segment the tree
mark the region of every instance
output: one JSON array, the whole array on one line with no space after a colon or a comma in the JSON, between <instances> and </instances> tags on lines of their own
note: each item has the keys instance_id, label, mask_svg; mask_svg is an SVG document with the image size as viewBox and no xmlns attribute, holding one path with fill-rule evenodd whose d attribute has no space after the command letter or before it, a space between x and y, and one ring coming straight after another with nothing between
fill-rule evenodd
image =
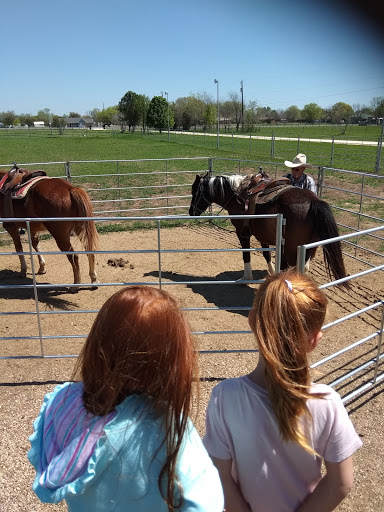
<instances>
[{"instance_id":1,"label":"tree","mask_svg":"<svg viewBox=\"0 0 384 512\"><path fill-rule=\"evenodd\" d=\"M2 123L6 126L12 126L15 124L17 117L14 111L5 111L7 112L2 112L0 115L0 119Z\"/></svg>"},{"instance_id":2,"label":"tree","mask_svg":"<svg viewBox=\"0 0 384 512\"><path fill-rule=\"evenodd\" d=\"M216 120L216 109L214 105L212 104L207 104L205 109L204 116L204 125L205 129L212 127L215 124Z\"/></svg>"},{"instance_id":3,"label":"tree","mask_svg":"<svg viewBox=\"0 0 384 512\"><path fill-rule=\"evenodd\" d=\"M289 122L295 122L299 120L300 118L300 109L295 105L291 105L291 106L287 108L284 115L286 120Z\"/></svg>"},{"instance_id":4,"label":"tree","mask_svg":"<svg viewBox=\"0 0 384 512\"><path fill-rule=\"evenodd\" d=\"M140 122L143 130L145 132L147 115L150 102L150 100L148 96L144 95L139 95L138 102L138 106Z\"/></svg>"},{"instance_id":5,"label":"tree","mask_svg":"<svg viewBox=\"0 0 384 512\"><path fill-rule=\"evenodd\" d=\"M315 103L311 103L304 106L301 112L301 116L304 121L313 123L315 120L320 119L323 117L323 110L320 106Z\"/></svg>"},{"instance_id":6,"label":"tree","mask_svg":"<svg viewBox=\"0 0 384 512\"><path fill-rule=\"evenodd\" d=\"M37 113L36 120L39 121L44 121L44 124L48 127L51 121L51 113L49 108L44 108L46 109L39 110Z\"/></svg>"},{"instance_id":7,"label":"tree","mask_svg":"<svg viewBox=\"0 0 384 512\"><path fill-rule=\"evenodd\" d=\"M237 92L231 91L229 94L230 102L231 100L232 106L233 115L236 125L236 131L239 131L239 126L241 121L242 113L242 105L241 101L240 96Z\"/></svg>"},{"instance_id":8,"label":"tree","mask_svg":"<svg viewBox=\"0 0 384 512\"><path fill-rule=\"evenodd\" d=\"M164 97L158 96L154 96L150 102L147 114L147 121L148 125L160 130L161 134L162 130L168 127L168 103ZM172 118L173 121L173 115Z\"/></svg>"},{"instance_id":9,"label":"tree","mask_svg":"<svg viewBox=\"0 0 384 512\"><path fill-rule=\"evenodd\" d=\"M58 128L60 134L63 134L64 130L66 126L66 120L64 117L60 117L56 115L53 115L52 117L52 121L51 126L54 128Z\"/></svg>"},{"instance_id":10,"label":"tree","mask_svg":"<svg viewBox=\"0 0 384 512\"><path fill-rule=\"evenodd\" d=\"M140 120L140 98L138 94L132 91L128 91L121 99L118 105L118 109L121 113L122 121L127 124L130 132L132 126L132 131L134 131Z\"/></svg>"},{"instance_id":11,"label":"tree","mask_svg":"<svg viewBox=\"0 0 384 512\"><path fill-rule=\"evenodd\" d=\"M379 117L383 118L384 116L384 97L374 97L371 102L371 106L373 111L374 116L377 118Z\"/></svg>"},{"instance_id":12,"label":"tree","mask_svg":"<svg viewBox=\"0 0 384 512\"><path fill-rule=\"evenodd\" d=\"M330 114L331 122L339 124L343 121L347 124L353 114L353 109L349 104L342 102L338 102L332 106L330 110Z\"/></svg>"},{"instance_id":13,"label":"tree","mask_svg":"<svg viewBox=\"0 0 384 512\"><path fill-rule=\"evenodd\" d=\"M271 122L277 120L278 116L276 111L271 109L271 107L267 106L269 107L258 107L257 110L257 116L262 122L266 122L267 124L271 124Z\"/></svg>"},{"instance_id":14,"label":"tree","mask_svg":"<svg viewBox=\"0 0 384 512\"><path fill-rule=\"evenodd\" d=\"M68 117L71 118L78 118L82 116L78 113L76 112L69 112Z\"/></svg>"},{"instance_id":15,"label":"tree","mask_svg":"<svg viewBox=\"0 0 384 512\"><path fill-rule=\"evenodd\" d=\"M232 120L235 116L234 117L233 102L228 100L219 105L220 110L219 114L222 119L224 119L224 126L229 129L229 125L230 125Z\"/></svg>"},{"instance_id":16,"label":"tree","mask_svg":"<svg viewBox=\"0 0 384 512\"><path fill-rule=\"evenodd\" d=\"M178 98L173 104L173 110L176 127L182 127L183 130L189 130L192 126L196 126L204 122L204 117L206 106L207 104L199 97L191 96Z\"/></svg>"},{"instance_id":17,"label":"tree","mask_svg":"<svg viewBox=\"0 0 384 512\"><path fill-rule=\"evenodd\" d=\"M254 128L254 126L257 120L257 102L252 100L248 102L246 106L244 115L245 119L245 126L246 130L251 132Z\"/></svg>"},{"instance_id":18,"label":"tree","mask_svg":"<svg viewBox=\"0 0 384 512\"><path fill-rule=\"evenodd\" d=\"M112 124L118 124L118 119L119 111L117 106L111 106L102 110L98 110L94 119L99 123L101 124L110 126Z\"/></svg>"},{"instance_id":19,"label":"tree","mask_svg":"<svg viewBox=\"0 0 384 512\"><path fill-rule=\"evenodd\" d=\"M353 118L353 122L358 123L363 122L367 119L373 116L373 110L372 108L365 105L355 104L353 106L354 114Z\"/></svg>"},{"instance_id":20,"label":"tree","mask_svg":"<svg viewBox=\"0 0 384 512\"><path fill-rule=\"evenodd\" d=\"M19 118L20 125L29 127L33 126L33 119L31 115L29 114L21 114L20 113Z\"/></svg>"}]
</instances>

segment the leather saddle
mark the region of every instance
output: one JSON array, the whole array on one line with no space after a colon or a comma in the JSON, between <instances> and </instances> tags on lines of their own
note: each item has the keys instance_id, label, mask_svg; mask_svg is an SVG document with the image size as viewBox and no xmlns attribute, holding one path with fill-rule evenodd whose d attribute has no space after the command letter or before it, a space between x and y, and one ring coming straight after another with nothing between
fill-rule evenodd
<instances>
[{"instance_id":1,"label":"leather saddle","mask_svg":"<svg viewBox=\"0 0 384 512\"><path fill-rule=\"evenodd\" d=\"M37 170L28 171L28 170L19 168L15 163L13 168L6 173L0 181L0 191L4 196L4 211L3 213L5 217L14 217L13 200L15 198L23 199L28 190L33 184L32 182L37 181L36 178L42 179L42 177L47 177L45 171Z\"/></svg>"},{"instance_id":2,"label":"leather saddle","mask_svg":"<svg viewBox=\"0 0 384 512\"><path fill-rule=\"evenodd\" d=\"M263 205L271 202L278 197L279 194L285 190L291 187L289 178L281 177L283 178L270 179L260 168L260 173L251 176L245 179L243 183L239 188L239 200L244 203L244 214L254 215L258 205ZM242 234L246 237L251 236L249 225L250 219L244 219L242 229Z\"/></svg>"},{"instance_id":3,"label":"leather saddle","mask_svg":"<svg viewBox=\"0 0 384 512\"><path fill-rule=\"evenodd\" d=\"M9 194L25 185L28 181L36 177L42 176L46 176L46 172L41 170L35 170L29 171L25 169L19 168L15 163L13 168L7 172L1 181L0 191L4 194Z\"/></svg>"}]
</instances>

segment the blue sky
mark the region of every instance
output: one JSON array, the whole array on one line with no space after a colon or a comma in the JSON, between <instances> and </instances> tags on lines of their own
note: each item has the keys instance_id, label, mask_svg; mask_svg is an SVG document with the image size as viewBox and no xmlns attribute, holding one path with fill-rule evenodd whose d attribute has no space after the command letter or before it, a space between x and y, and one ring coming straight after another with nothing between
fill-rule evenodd
<instances>
[{"instance_id":1,"label":"blue sky","mask_svg":"<svg viewBox=\"0 0 384 512\"><path fill-rule=\"evenodd\" d=\"M244 85L244 101L255 100L258 105L281 109L296 105L300 108L312 101L325 108L339 101L368 105L373 97L384 96L384 40L377 25L339 0L333 2L308 0L166 0L162 1L100 0L2 0L0 7L3 28L0 46L0 111L13 110L17 113L36 114L38 110L46 108L59 115L74 111L84 114L93 109L115 105L128 90L151 97L167 90L169 101L192 94L206 93L216 100L217 89L214 79L218 79L220 100L226 100L231 90L240 93L240 80Z\"/></svg>"}]
</instances>

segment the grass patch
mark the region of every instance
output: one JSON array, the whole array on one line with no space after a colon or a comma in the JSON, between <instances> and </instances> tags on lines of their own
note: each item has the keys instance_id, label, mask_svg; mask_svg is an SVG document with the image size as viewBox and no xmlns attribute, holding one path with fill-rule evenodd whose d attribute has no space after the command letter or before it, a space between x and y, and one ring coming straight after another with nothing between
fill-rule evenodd
<instances>
[{"instance_id":1,"label":"grass patch","mask_svg":"<svg viewBox=\"0 0 384 512\"><path fill-rule=\"evenodd\" d=\"M240 139L229 134L221 134L219 148L217 148L217 137L202 133L189 134L172 132L169 141L167 132L160 134L121 133L114 131L70 130L69 134L52 136L47 131L9 130L0 130L0 142L2 149L2 165L33 163L60 162L49 166L48 173L53 176L64 176L64 162L71 161L71 169L74 175L98 174L124 174L129 166L129 173L140 172L151 172L159 169L170 172L177 170L182 166L191 170L205 170L208 164L204 161L186 163L181 160L168 163L166 170L163 163L151 161L144 163L105 162L91 163L92 160L128 160L209 157L246 159L280 165L285 170L283 163L285 159L292 159L297 152L305 152L313 165L328 166L368 172L375 172L377 146L335 144L333 150L330 142L301 141L302 138L328 139L347 136L352 140L368 140L377 141L380 135L380 127L368 127L350 126L344 135L342 126L310 125L293 126L283 125L271 127L260 127L250 135L273 137L291 137L297 139L290 141L251 139L246 135ZM216 162L218 171L225 166L222 162ZM30 167L36 169L43 166L36 165Z\"/></svg>"}]
</instances>

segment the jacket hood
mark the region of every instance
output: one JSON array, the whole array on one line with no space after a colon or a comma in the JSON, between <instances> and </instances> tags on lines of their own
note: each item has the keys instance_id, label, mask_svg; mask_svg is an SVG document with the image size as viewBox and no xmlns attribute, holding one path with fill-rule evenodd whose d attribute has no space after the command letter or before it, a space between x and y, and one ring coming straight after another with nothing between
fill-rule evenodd
<instances>
[{"instance_id":1,"label":"jacket hood","mask_svg":"<svg viewBox=\"0 0 384 512\"><path fill-rule=\"evenodd\" d=\"M117 409L105 416L95 416L88 412L83 403L83 383L66 383L56 387L52 393L46 395L39 415L34 424L34 433L30 436L31 448L28 454L29 461L35 466L37 473L33 488L38 496L44 501L44 495L50 496L50 502L53 495L58 494L54 502L60 501L69 492L81 492L82 488L95 477L95 453L102 451L106 440L106 426L117 416ZM56 399L51 400L54 394Z\"/></svg>"}]
</instances>

